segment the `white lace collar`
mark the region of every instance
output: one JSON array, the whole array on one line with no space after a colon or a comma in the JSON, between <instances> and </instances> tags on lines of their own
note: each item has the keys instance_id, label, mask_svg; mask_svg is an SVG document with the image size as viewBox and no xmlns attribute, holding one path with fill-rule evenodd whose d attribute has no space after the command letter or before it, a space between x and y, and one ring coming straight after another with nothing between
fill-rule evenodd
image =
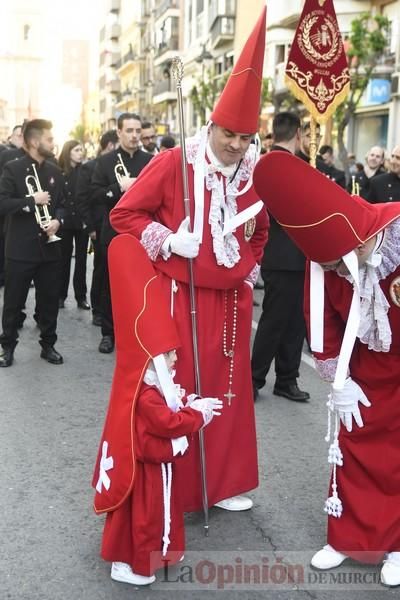
<instances>
[{"instance_id":1,"label":"white lace collar","mask_svg":"<svg viewBox=\"0 0 400 600\"><path fill-rule=\"evenodd\" d=\"M378 282L384 279L400 266L400 219L397 219L386 227L383 233L383 237L366 264L359 268L361 307L361 319L357 337L371 350L379 352L389 352L392 339L392 335L388 317L389 303ZM344 277L353 284L351 274Z\"/></svg>"},{"instance_id":2,"label":"white lace collar","mask_svg":"<svg viewBox=\"0 0 400 600\"><path fill-rule=\"evenodd\" d=\"M239 165L234 165L228 168L218 164L217 160L209 145L205 141L204 135L208 135L208 130L204 128L197 135L186 140L186 150L188 163L192 165L195 171L195 217L194 230L202 240L204 202L203 198L204 178L206 187L211 193L211 199L208 220L213 241L213 250L217 264L230 268L234 267L240 260L239 243L234 234L230 233L223 235L223 226L225 221L238 213L236 197L245 191L239 189L241 182L245 181L250 184L253 169L257 160L257 151L255 144L251 144ZM204 163L205 157L198 156L198 151L207 146L208 156L214 168L204 170L199 177L200 171L196 174L199 163Z\"/></svg>"}]
</instances>

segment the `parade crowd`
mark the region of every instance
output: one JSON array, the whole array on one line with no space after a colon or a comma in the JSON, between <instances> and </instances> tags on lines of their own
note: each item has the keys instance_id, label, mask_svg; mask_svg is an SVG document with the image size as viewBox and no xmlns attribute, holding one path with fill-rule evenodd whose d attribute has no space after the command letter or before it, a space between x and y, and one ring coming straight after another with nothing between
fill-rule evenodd
<instances>
[{"instance_id":1,"label":"parade crowd","mask_svg":"<svg viewBox=\"0 0 400 600\"><path fill-rule=\"evenodd\" d=\"M348 558L382 565L382 584L400 586L399 474L400 380L400 144L386 158L384 149L374 145L360 164L352 155L349 174L337 168L332 146L320 144L321 131L317 126L317 169L310 168L311 124L293 112L278 112L261 150L256 142L265 38L265 9L244 47L206 126L186 142L186 156L170 135L158 141L153 125L132 112L119 115L116 129L102 134L97 158L85 162L81 141L67 140L55 158L51 121L35 118L15 127L0 155L0 213L3 235L3 299L0 368L12 367L29 288L33 285L41 358L57 366L65 359L56 349L58 314L72 290L78 310L92 310L92 324L101 328L100 353L117 352L113 383L93 476L95 511L106 515L100 556L111 563L112 579L140 586L153 583L157 569L184 559L184 512L204 510L206 521L208 505L231 511L251 510L254 502L245 494L258 486L257 440L254 407L274 361L275 377L274 394L294 402L307 403L311 395L297 386L303 343L310 344L320 376L332 384L328 405L332 482L325 508L328 515L328 544L311 558L314 569L334 569ZM262 313L250 354L254 285L265 287ZM86 265L89 248L93 248L93 273L88 296Z\"/></svg>"}]
</instances>

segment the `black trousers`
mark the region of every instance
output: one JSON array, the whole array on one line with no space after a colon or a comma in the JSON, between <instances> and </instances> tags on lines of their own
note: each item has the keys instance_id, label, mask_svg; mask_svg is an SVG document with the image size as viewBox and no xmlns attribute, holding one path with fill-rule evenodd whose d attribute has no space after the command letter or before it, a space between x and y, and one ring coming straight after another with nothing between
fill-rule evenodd
<instances>
[{"instance_id":1,"label":"black trousers","mask_svg":"<svg viewBox=\"0 0 400 600\"><path fill-rule=\"evenodd\" d=\"M56 331L57 323L61 265L61 261L53 261L34 263L5 259L5 275L4 298L2 321L3 332L0 338L0 343L3 348L14 349L18 341L18 327L22 307L24 306L32 279L36 289L36 310L38 314L38 324L40 331L40 343L42 347L53 346L57 339Z\"/></svg>"},{"instance_id":2,"label":"black trousers","mask_svg":"<svg viewBox=\"0 0 400 600\"><path fill-rule=\"evenodd\" d=\"M101 326L102 336L109 336L114 337L113 322L112 309L111 296L109 276L108 263L107 257L108 247L102 244L102 248L105 259L105 268L103 284L101 292L101 314L102 324Z\"/></svg>"},{"instance_id":3,"label":"black trousers","mask_svg":"<svg viewBox=\"0 0 400 600\"><path fill-rule=\"evenodd\" d=\"M73 285L75 298L77 301L86 300L87 291L86 278L87 249L88 245L88 234L83 230L64 229L60 232L62 256L62 270L60 294L60 298L64 300L67 298L70 278L71 263L74 241L75 243L75 265L73 277Z\"/></svg>"},{"instance_id":4,"label":"black trousers","mask_svg":"<svg viewBox=\"0 0 400 600\"><path fill-rule=\"evenodd\" d=\"M2 221L0 218L0 285L4 285L4 244L5 240L4 238L4 234L2 230L3 226L2 225Z\"/></svg>"},{"instance_id":5,"label":"black trousers","mask_svg":"<svg viewBox=\"0 0 400 600\"><path fill-rule=\"evenodd\" d=\"M262 314L259 321L252 352L252 369L253 385L258 388L263 387L272 362L275 358L276 384L282 384L294 383L298 377L302 349L305 336L305 324L303 312L304 271L277 271L261 270L265 286Z\"/></svg>"},{"instance_id":6,"label":"black trousers","mask_svg":"<svg viewBox=\"0 0 400 600\"><path fill-rule=\"evenodd\" d=\"M102 315L101 304L101 297L106 271L106 256L100 242L100 230L96 230L96 240L93 240L94 255L93 264L92 283L91 281L90 298L93 315Z\"/></svg>"}]
</instances>

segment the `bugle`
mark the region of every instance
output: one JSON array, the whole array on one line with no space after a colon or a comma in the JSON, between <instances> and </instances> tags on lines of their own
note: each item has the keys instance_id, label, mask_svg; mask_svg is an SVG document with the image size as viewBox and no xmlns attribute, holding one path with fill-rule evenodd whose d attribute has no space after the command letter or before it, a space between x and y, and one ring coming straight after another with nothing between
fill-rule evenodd
<instances>
[{"instance_id":1,"label":"bugle","mask_svg":"<svg viewBox=\"0 0 400 600\"><path fill-rule=\"evenodd\" d=\"M40 205L35 203L35 217L37 222L41 229L46 230L50 223L52 219L52 217L49 212L48 207L46 204ZM28 175L25 179L25 184L28 191L27 196L32 196L38 192L43 192L39 178L37 172L36 167L34 163L32 163L32 167L34 174ZM47 243L55 242L60 240L61 238L53 234L48 237Z\"/></svg>"},{"instance_id":2,"label":"bugle","mask_svg":"<svg viewBox=\"0 0 400 600\"><path fill-rule=\"evenodd\" d=\"M114 173L117 181L120 186L121 186L122 178L125 177L130 177L130 175L123 161L122 157L120 153L117 154L118 160L114 168Z\"/></svg>"}]
</instances>

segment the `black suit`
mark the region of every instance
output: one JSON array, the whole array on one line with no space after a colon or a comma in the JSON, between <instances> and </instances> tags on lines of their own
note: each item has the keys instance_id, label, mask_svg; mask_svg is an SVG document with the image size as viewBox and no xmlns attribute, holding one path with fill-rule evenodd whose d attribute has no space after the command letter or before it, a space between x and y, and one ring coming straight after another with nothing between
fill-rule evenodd
<instances>
[{"instance_id":1,"label":"black suit","mask_svg":"<svg viewBox=\"0 0 400 600\"><path fill-rule=\"evenodd\" d=\"M105 208L104 204L96 204L92 202L91 191L91 183L96 163L96 159L92 159L81 166L78 176L76 195L76 206L82 220L86 226L86 230L89 234L95 231L96 235L96 239L92 241L94 251L92 281L90 291L90 298L93 315L101 316L101 295L104 284L105 268L105 255L101 248L100 242L101 230Z\"/></svg>"},{"instance_id":2,"label":"black suit","mask_svg":"<svg viewBox=\"0 0 400 600\"><path fill-rule=\"evenodd\" d=\"M101 247L105 257L106 269L101 297L102 336L114 336L113 329L111 299L109 284L109 277L106 257L108 246L112 239L117 235L110 225L109 214L123 194L116 179L114 168L119 161L118 153L120 155L128 172L131 177L137 177L141 171L150 161L153 157L149 154L139 149L131 156L121 148L119 148L97 158L92 179L92 185L91 202L93 206L104 206L105 208L102 224L100 240L101 240Z\"/></svg>"},{"instance_id":3,"label":"black suit","mask_svg":"<svg viewBox=\"0 0 400 600\"><path fill-rule=\"evenodd\" d=\"M6 163L12 160L15 160L21 157L25 154L24 150L21 148L19 149L14 146L3 146L0 153L0 177ZM5 231L6 221L5 217L0 216L0 285L4 285L4 235Z\"/></svg>"},{"instance_id":4,"label":"black suit","mask_svg":"<svg viewBox=\"0 0 400 600\"><path fill-rule=\"evenodd\" d=\"M61 172L55 165L45 160L40 166L28 154L21 158L6 164L0 182L0 215L7 217L7 223L5 243L5 284L3 314L2 318L3 332L0 338L0 342L3 347L13 349L18 341L18 326L21 309L25 301L31 281L35 282L37 306L41 336L40 342L43 347L53 346L57 338L56 334L61 254L60 242L48 242L48 238L38 225L35 216L35 203L33 197L27 196L26 177L33 174L32 164L35 164L42 189L51 194L50 214L61 222L62 214L63 184Z\"/></svg>"},{"instance_id":5,"label":"black suit","mask_svg":"<svg viewBox=\"0 0 400 600\"><path fill-rule=\"evenodd\" d=\"M385 173L384 167L380 167L375 174L370 177L367 176L364 170L359 172L355 175L355 182L359 187L359 194L357 194L365 199L368 198L370 186L373 180L377 177ZM353 186L353 182L351 181L348 186L348 190L351 194Z\"/></svg>"},{"instance_id":6,"label":"black suit","mask_svg":"<svg viewBox=\"0 0 400 600\"><path fill-rule=\"evenodd\" d=\"M368 194L366 198L370 203L379 203L400 201L400 177L393 173L385 173L373 178L370 183Z\"/></svg>"},{"instance_id":7,"label":"black suit","mask_svg":"<svg viewBox=\"0 0 400 600\"><path fill-rule=\"evenodd\" d=\"M252 354L252 375L254 387L259 389L263 387L272 362L275 358L276 386L283 387L295 383L299 375L299 369L303 344L305 336L305 324L303 310L303 298L305 263L305 257L273 217L270 214L270 226L268 240L261 265L261 273L265 284L265 288L262 312L255 337ZM326 166L322 161L318 161L317 166L326 172ZM289 151L278 145L274 145L271 150ZM309 157L300 152L299 157L309 163ZM282 176L291 176L286 173Z\"/></svg>"},{"instance_id":8,"label":"black suit","mask_svg":"<svg viewBox=\"0 0 400 600\"><path fill-rule=\"evenodd\" d=\"M67 174L63 172L64 180L64 197L61 239L62 259L62 272L60 294L60 299L65 300L68 294L73 247L75 246L75 262L73 278L73 286L75 298L77 302L86 301L87 290L86 279L87 252L88 244L88 231L83 222L79 213L76 201L77 183L81 166L78 165Z\"/></svg>"}]
</instances>

